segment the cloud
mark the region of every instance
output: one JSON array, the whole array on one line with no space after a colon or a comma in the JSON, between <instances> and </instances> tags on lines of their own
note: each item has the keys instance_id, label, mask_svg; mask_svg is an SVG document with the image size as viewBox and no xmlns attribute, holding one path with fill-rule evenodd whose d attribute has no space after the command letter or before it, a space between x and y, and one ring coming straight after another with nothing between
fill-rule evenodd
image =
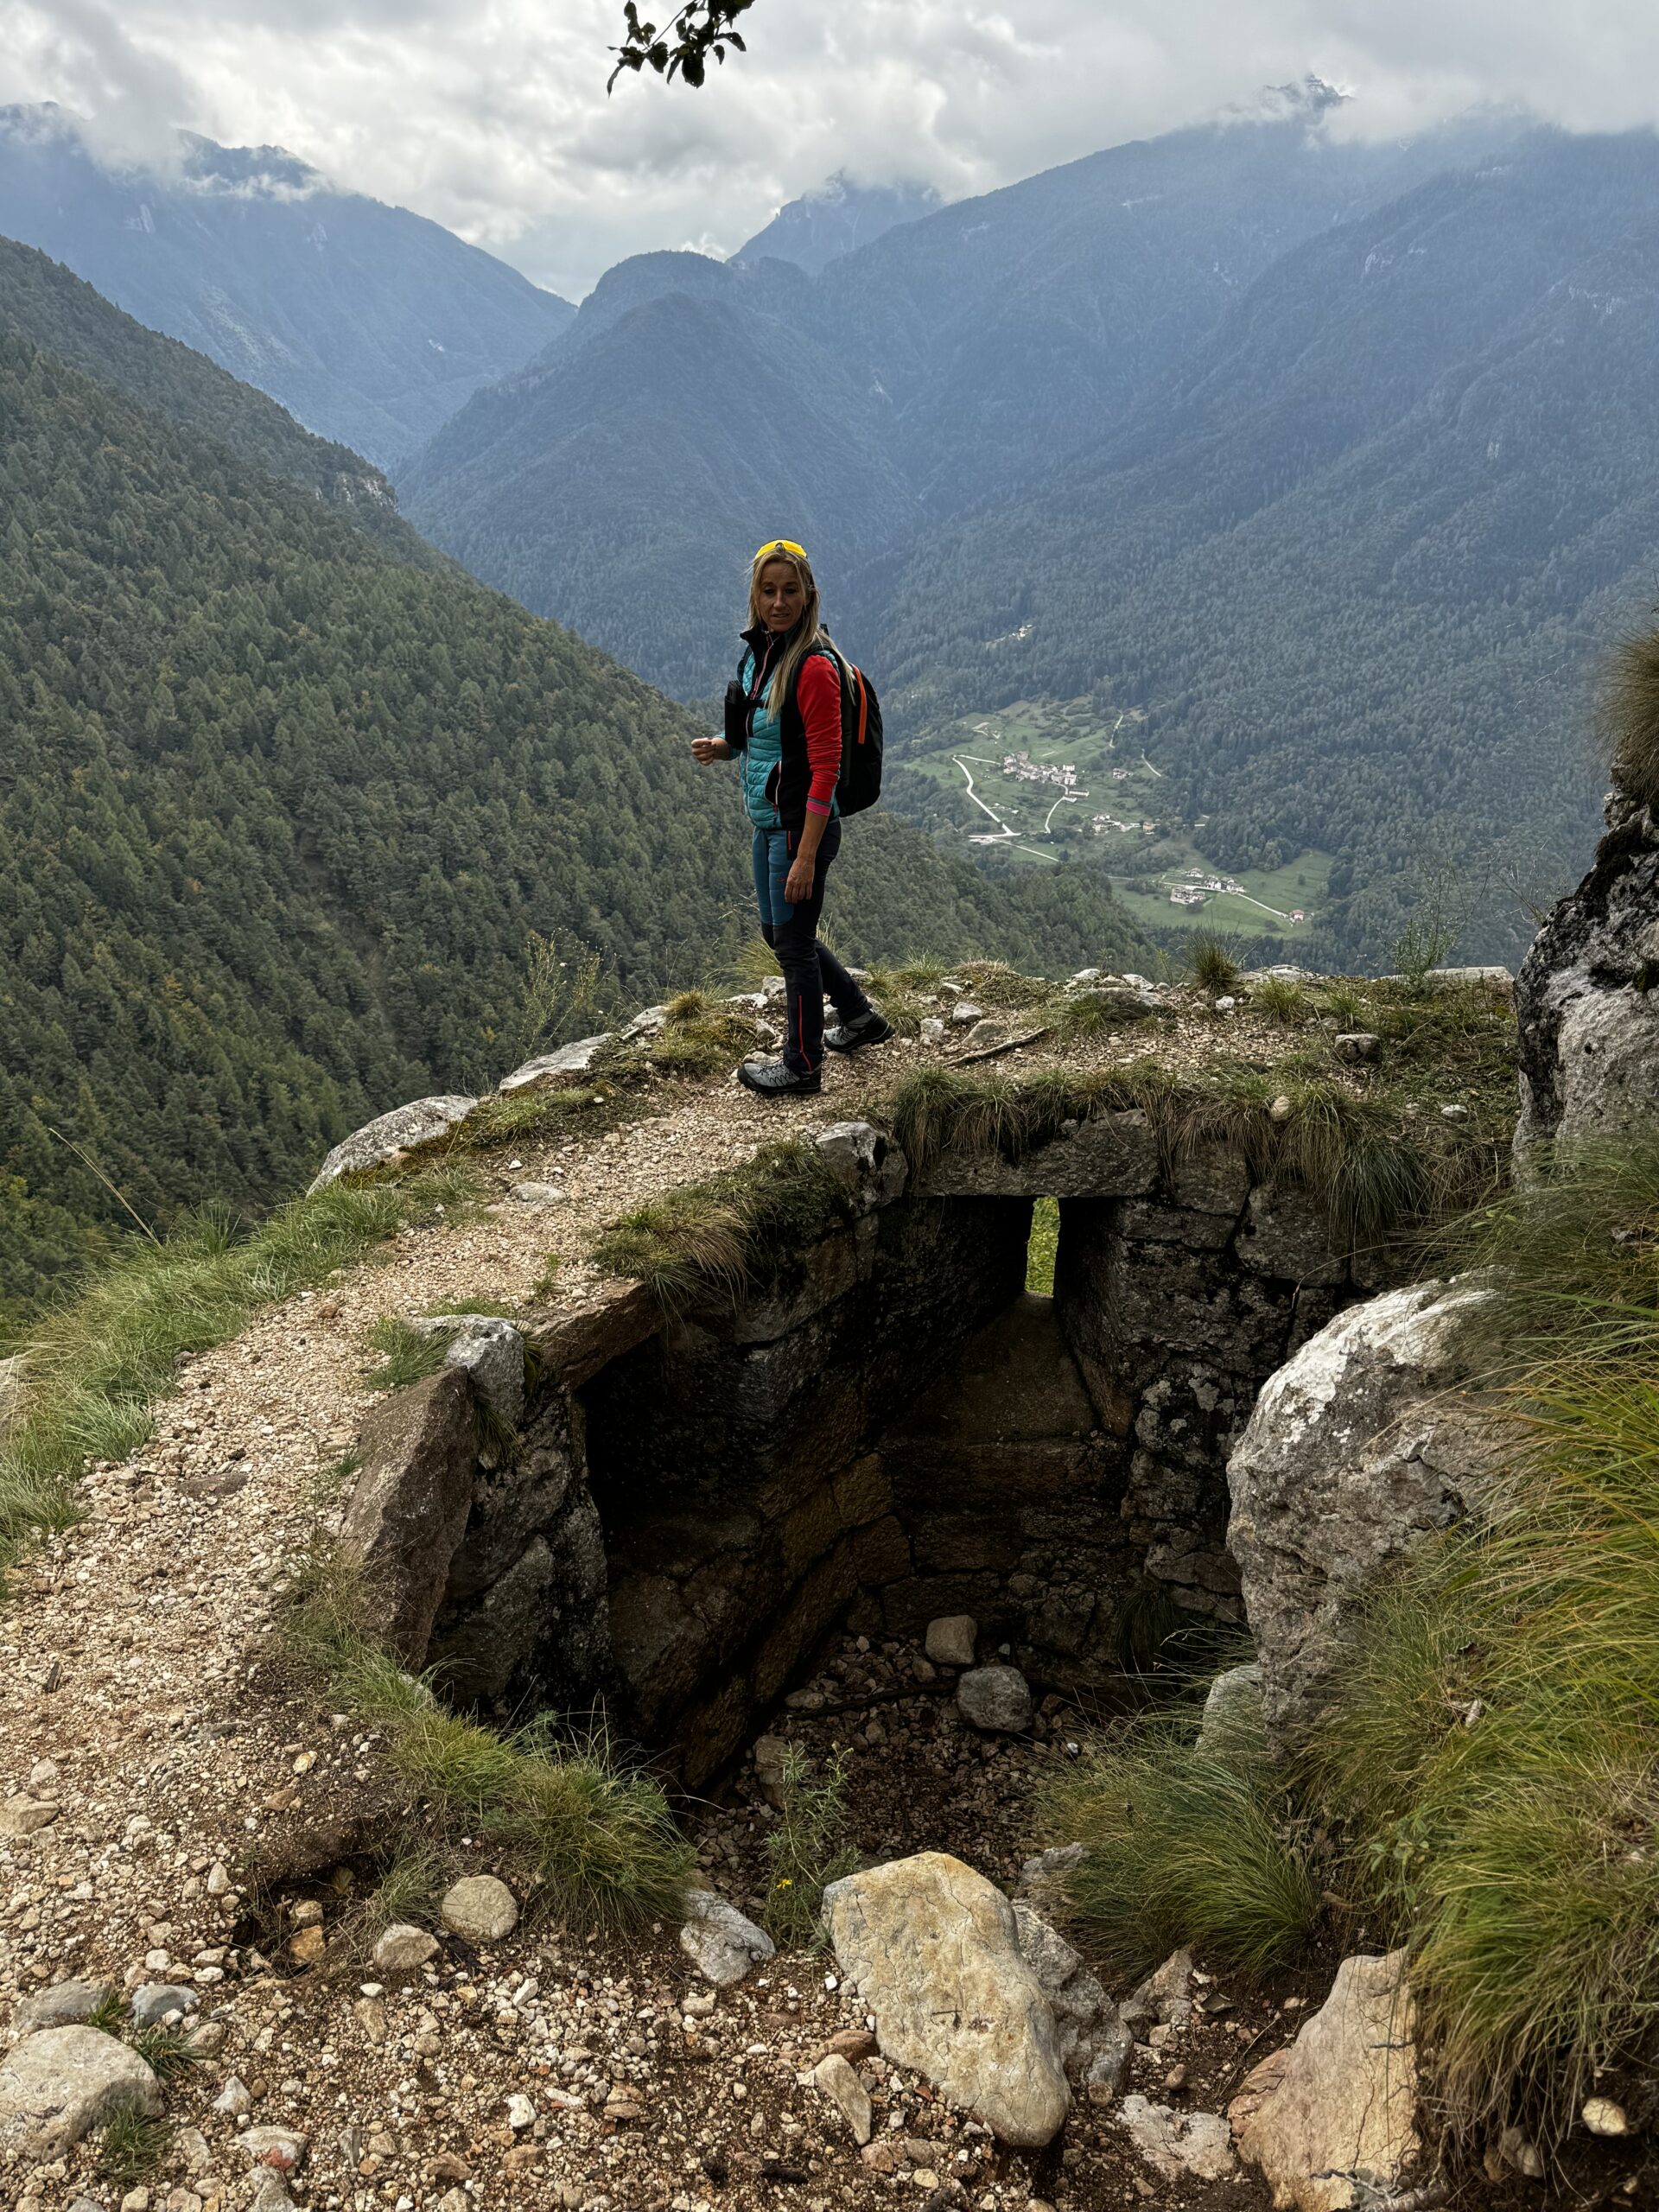
<instances>
[{"instance_id":1,"label":"cloud","mask_svg":"<svg viewBox=\"0 0 1659 2212\"><path fill-rule=\"evenodd\" d=\"M663 245L730 251L790 199L840 169L865 182L924 179L950 197L985 189L1110 143L1201 119L1312 70L1356 94L1336 127L1364 135L1408 132L1479 102L1522 103L1576 130L1659 123L1659 13L1648 0L1603 0L1586 12L1542 0L758 0L747 56L732 60L701 94L635 79L604 92L620 0L124 0L119 21L100 0L0 0L0 99L54 99L93 118L101 145L130 156L182 122L229 143L283 143L343 185L418 209L572 295L624 254Z\"/></svg>"},{"instance_id":2,"label":"cloud","mask_svg":"<svg viewBox=\"0 0 1659 2212\"><path fill-rule=\"evenodd\" d=\"M189 79L165 47L134 36L99 0L41 0L41 4L0 6L0 52L10 56L10 68L0 63L0 89L10 72L35 72L49 90L45 92L79 118L80 132L95 155L108 164L164 169L177 166L180 153L177 128L187 121L195 101Z\"/></svg>"}]
</instances>

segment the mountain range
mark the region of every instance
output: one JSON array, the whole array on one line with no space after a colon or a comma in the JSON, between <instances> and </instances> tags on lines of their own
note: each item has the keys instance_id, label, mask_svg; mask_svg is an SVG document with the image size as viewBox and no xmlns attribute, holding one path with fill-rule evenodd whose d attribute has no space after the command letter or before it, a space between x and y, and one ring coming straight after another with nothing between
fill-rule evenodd
<instances>
[{"instance_id":1,"label":"mountain range","mask_svg":"<svg viewBox=\"0 0 1659 2212\"><path fill-rule=\"evenodd\" d=\"M841 638L887 686L898 804L997 868L1077 848L988 825L982 792L902 772L1020 702L1086 702L1095 716L1096 774L1127 715L1156 790L1156 843L1138 855L1100 815L1091 855L1118 875L1277 870L1303 856L1321 887L1298 956L1359 967L1384 966L1429 877L1455 875L1465 952L1503 958L1592 821L1600 772L1582 740L1601 657L1647 598L1650 512L1659 481L1647 393L1659 156L1652 133L1570 137L1516 115L1482 115L1401 144L1356 142L1319 86L1287 110L1122 147L902 224L811 272L747 250L735 265L688 254L643 256L609 273L572 322L526 369L472 399L398 474L409 515L473 570L586 633L680 696L708 696L726 677L746 557L769 530L812 547Z\"/></svg>"},{"instance_id":2,"label":"mountain range","mask_svg":"<svg viewBox=\"0 0 1659 2212\"><path fill-rule=\"evenodd\" d=\"M729 777L694 767L688 741L703 725L594 649L465 575L398 518L385 480L362 459L309 436L262 394L124 315L45 255L0 241L0 1337L137 1215L159 1228L202 1200L254 1210L302 1185L341 1133L408 1096L489 1083L535 1042L526 962L547 942L575 963L598 956L602 993L632 1002L724 973L752 931L746 835ZM1150 950L1096 879L1079 870L1002 888L879 810L850 834L830 899L833 927L849 957L982 950L1047 967L1140 959Z\"/></svg>"},{"instance_id":3,"label":"mountain range","mask_svg":"<svg viewBox=\"0 0 1659 2212\"><path fill-rule=\"evenodd\" d=\"M386 467L428 438L476 389L520 366L572 319L570 305L431 221L359 194L334 190L315 169L278 148L228 149L184 133L166 165L129 168L98 157L73 116L48 105L0 108L0 231L61 261L141 322L183 341L278 399L306 427Z\"/></svg>"}]
</instances>

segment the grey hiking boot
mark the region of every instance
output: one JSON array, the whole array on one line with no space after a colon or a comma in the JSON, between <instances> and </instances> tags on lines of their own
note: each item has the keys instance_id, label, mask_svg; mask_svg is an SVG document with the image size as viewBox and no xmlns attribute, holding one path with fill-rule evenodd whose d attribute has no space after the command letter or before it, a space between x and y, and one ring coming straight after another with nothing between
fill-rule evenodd
<instances>
[{"instance_id":1,"label":"grey hiking boot","mask_svg":"<svg viewBox=\"0 0 1659 2212\"><path fill-rule=\"evenodd\" d=\"M895 1033L892 1026L877 1008L872 1007L852 1021L838 1023L825 1033L823 1042L828 1049L839 1052L849 1052L887 1040Z\"/></svg>"},{"instance_id":2,"label":"grey hiking boot","mask_svg":"<svg viewBox=\"0 0 1659 2212\"><path fill-rule=\"evenodd\" d=\"M817 1094L821 1090L821 1074L817 1071L797 1073L781 1061L747 1061L736 1071L740 1082L751 1090L766 1096L786 1096Z\"/></svg>"}]
</instances>

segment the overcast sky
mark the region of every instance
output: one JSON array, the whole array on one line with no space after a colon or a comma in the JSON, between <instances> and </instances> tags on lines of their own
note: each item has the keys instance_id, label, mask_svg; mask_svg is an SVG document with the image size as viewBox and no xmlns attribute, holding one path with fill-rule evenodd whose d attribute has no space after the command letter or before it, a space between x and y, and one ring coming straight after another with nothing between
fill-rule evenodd
<instances>
[{"instance_id":1,"label":"overcast sky","mask_svg":"<svg viewBox=\"0 0 1659 2212\"><path fill-rule=\"evenodd\" d=\"M346 186L419 210L574 297L626 253L666 245L730 252L783 202L842 169L863 182L922 178L957 198L1116 143L1249 103L1259 87L1316 73L1354 94L1343 129L1401 133L1480 101L1521 102L1577 130L1659 123L1659 5L1652 0L756 0L747 59L735 57L701 94L638 79L604 92L621 0L0 0L0 100L54 99L94 119L110 145L152 155L181 124L228 143L284 144Z\"/></svg>"}]
</instances>

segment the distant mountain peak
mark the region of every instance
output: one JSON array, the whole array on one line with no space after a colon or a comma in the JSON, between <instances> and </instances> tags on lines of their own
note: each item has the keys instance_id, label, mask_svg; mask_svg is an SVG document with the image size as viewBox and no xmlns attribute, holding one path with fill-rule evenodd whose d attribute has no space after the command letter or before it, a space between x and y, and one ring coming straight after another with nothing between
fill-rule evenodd
<instances>
[{"instance_id":1,"label":"distant mountain peak","mask_svg":"<svg viewBox=\"0 0 1659 2212\"><path fill-rule=\"evenodd\" d=\"M332 189L321 170L279 146L226 147L192 132L181 132L184 173L188 181L210 189L227 189L236 196L290 199Z\"/></svg>"},{"instance_id":2,"label":"distant mountain peak","mask_svg":"<svg viewBox=\"0 0 1659 2212\"><path fill-rule=\"evenodd\" d=\"M1353 96L1310 72L1299 81L1263 87L1253 101L1230 105L1222 111L1224 121L1319 123L1335 108L1348 104Z\"/></svg>"},{"instance_id":3,"label":"distant mountain peak","mask_svg":"<svg viewBox=\"0 0 1659 2212\"><path fill-rule=\"evenodd\" d=\"M920 180L875 186L860 185L843 171L779 210L772 220L730 257L737 264L769 257L791 262L815 276L832 259L868 245L899 225L915 221L936 212L944 203L936 188Z\"/></svg>"}]
</instances>

